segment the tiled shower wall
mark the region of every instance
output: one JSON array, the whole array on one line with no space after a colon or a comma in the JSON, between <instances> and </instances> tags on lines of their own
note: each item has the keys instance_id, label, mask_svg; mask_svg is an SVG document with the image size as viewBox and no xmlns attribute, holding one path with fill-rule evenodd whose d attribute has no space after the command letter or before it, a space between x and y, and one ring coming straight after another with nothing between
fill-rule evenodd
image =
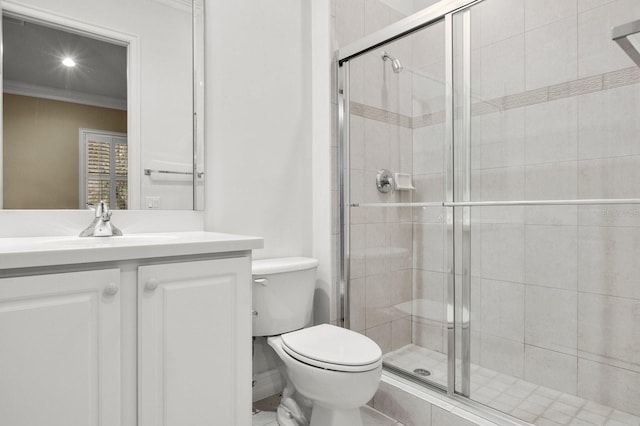
<instances>
[{"instance_id":1,"label":"tiled shower wall","mask_svg":"<svg viewBox=\"0 0 640 426\"><path fill-rule=\"evenodd\" d=\"M442 135L430 134L442 132L444 106L444 45L441 27L430 36L411 36L383 48L392 56L399 58L406 69L400 75L392 72L390 64L381 60L381 49L350 61L350 94L351 94L350 143L351 144L351 201L360 203L408 202L414 200L442 201L443 178ZM350 316L351 328L362 332L375 340L385 353L413 342L426 344L430 349L443 350L443 301L444 300L442 245L434 246L433 241L442 241L442 208L432 208L425 211L411 208L351 208ZM335 34L340 47L405 17L404 14L378 1L336 1ZM376 171L383 168L396 172L414 174L414 183L418 185L418 191L380 194L375 185ZM414 152L416 128L421 138L437 138L433 147L420 145L419 152ZM416 54L415 43L422 43L434 36L439 38ZM422 312L418 322L413 301L414 295L422 299L418 308ZM414 98L415 86L431 90L422 91L427 96ZM429 115L438 110L439 127L428 127L438 121ZM414 5L416 10L436 2L422 2ZM437 61L438 75L427 76ZM429 56L428 46L435 46L435 55ZM413 72L424 68L423 77ZM423 256L426 250L434 255ZM426 161L415 161L416 156Z\"/></svg>"},{"instance_id":2,"label":"tiled shower wall","mask_svg":"<svg viewBox=\"0 0 640 426\"><path fill-rule=\"evenodd\" d=\"M640 72L610 37L610 28L640 17L640 2L629 0L486 0L472 12L472 200L478 201L596 198L640 198ZM640 415L640 206L632 205L585 206L472 207L472 361L483 366ZM374 53L352 61L351 170L354 202L442 201L443 149L442 100L437 99L443 77L436 49L443 49L443 30L432 30L384 47L415 71L396 74ZM352 209L351 327L373 337L386 352L411 342L440 351L446 349L441 323L444 295L442 212L434 208L394 209ZM365 0L336 0L333 15L336 49L401 18L401 14L381 3ZM417 191L386 196L377 193L374 182L375 170L382 167L413 174ZM410 310L402 310L413 297L417 300Z\"/></svg>"},{"instance_id":3,"label":"tiled shower wall","mask_svg":"<svg viewBox=\"0 0 640 426\"><path fill-rule=\"evenodd\" d=\"M473 201L624 198L640 197L640 70L611 39L611 27L640 18L640 2L629 0L598 1L487 0L472 11L472 197ZM480 365L640 415L640 265L640 207L632 205L588 206L472 207L472 360Z\"/></svg>"}]
</instances>

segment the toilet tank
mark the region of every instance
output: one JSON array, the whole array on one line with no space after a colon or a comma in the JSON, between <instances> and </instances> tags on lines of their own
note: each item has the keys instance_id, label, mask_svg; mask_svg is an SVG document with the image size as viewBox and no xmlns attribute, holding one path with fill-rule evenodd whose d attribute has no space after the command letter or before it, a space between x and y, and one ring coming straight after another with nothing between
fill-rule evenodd
<instances>
[{"instance_id":1,"label":"toilet tank","mask_svg":"<svg viewBox=\"0 0 640 426\"><path fill-rule=\"evenodd\" d=\"M253 336L269 336L276 335L299 329L310 325L312 314L315 285L316 271L318 263L316 259L301 257L282 258L258 260L252 261L253 291Z\"/></svg>"}]
</instances>

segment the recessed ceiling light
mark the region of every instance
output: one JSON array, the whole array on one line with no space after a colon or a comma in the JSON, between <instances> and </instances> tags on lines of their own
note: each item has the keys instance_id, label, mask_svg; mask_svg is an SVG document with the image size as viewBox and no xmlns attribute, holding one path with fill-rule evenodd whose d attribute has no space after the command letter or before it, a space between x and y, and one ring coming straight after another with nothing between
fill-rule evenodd
<instances>
[{"instance_id":1,"label":"recessed ceiling light","mask_svg":"<svg viewBox=\"0 0 640 426\"><path fill-rule=\"evenodd\" d=\"M71 58L69 57L67 57L63 59L62 64L68 67L73 67L76 65L75 61Z\"/></svg>"}]
</instances>

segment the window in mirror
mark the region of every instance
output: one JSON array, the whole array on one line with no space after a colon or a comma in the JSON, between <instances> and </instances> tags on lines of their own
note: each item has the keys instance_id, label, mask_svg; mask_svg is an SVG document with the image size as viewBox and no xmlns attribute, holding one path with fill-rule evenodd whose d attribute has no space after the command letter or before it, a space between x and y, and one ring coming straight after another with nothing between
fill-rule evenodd
<instances>
[{"instance_id":1,"label":"window in mirror","mask_svg":"<svg viewBox=\"0 0 640 426\"><path fill-rule=\"evenodd\" d=\"M103 132L98 130L80 129L80 152L81 176L79 184L81 189L80 194L80 209L90 205L95 205L102 201L107 202L112 209L126 209L128 204L128 151L126 134Z\"/></svg>"}]
</instances>

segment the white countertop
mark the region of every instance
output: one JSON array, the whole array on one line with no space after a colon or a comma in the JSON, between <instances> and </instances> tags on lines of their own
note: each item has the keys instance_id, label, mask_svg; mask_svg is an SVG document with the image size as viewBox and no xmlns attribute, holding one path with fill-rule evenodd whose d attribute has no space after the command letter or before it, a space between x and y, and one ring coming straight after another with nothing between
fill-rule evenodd
<instances>
[{"instance_id":1,"label":"white countertop","mask_svg":"<svg viewBox=\"0 0 640 426\"><path fill-rule=\"evenodd\" d=\"M111 237L89 237L83 238L71 236L0 238L0 270L22 268L102 262L119 261L138 259L244 251L263 248L263 238L201 231L189 232L142 233Z\"/></svg>"}]
</instances>

